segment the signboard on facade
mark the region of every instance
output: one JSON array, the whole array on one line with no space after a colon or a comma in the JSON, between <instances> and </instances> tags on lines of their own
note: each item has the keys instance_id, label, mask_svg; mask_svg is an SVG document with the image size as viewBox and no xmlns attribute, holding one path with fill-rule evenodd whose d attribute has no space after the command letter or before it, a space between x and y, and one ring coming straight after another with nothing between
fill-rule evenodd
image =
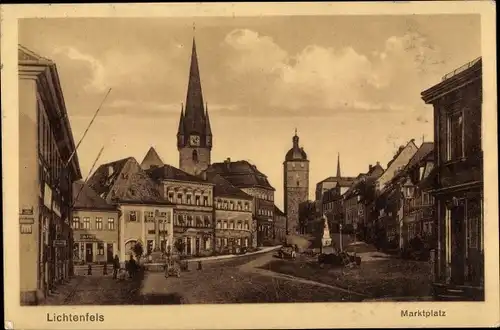
<instances>
[{"instance_id":1,"label":"signboard on facade","mask_svg":"<svg viewBox=\"0 0 500 330\"><path fill-rule=\"evenodd\" d=\"M96 238L97 237L93 234L80 234L80 239L83 240L95 240Z\"/></svg>"},{"instance_id":2,"label":"signboard on facade","mask_svg":"<svg viewBox=\"0 0 500 330\"><path fill-rule=\"evenodd\" d=\"M45 183L44 190L44 204L47 208L51 208L52 204L52 189L46 184Z\"/></svg>"},{"instance_id":3,"label":"signboard on facade","mask_svg":"<svg viewBox=\"0 0 500 330\"><path fill-rule=\"evenodd\" d=\"M19 221L20 224L34 224L34 217L26 216L20 216Z\"/></svg>"},{"instance_id":4,"label":"signboard on facade","mask_svg":"<svg viewBox=\"0 0 500 330\"><path fill-rule=\"evenodd\" d=\"M53 243L54 247L65 247L66 245L66 240L54 240Z\"/></svg>"},{"instance_id":5,"label":"signboard on facade","mask_svg":"<svg viewBox=\"0 0 500 330\"><path fill-rule=\"evenodd\" d=\"M32 225L30 224L21 224L20 226L20 230L21 234L32 234Z\"/></svg>"},{"instance_id":6,"label":"signboard on facade","mask_svg":"<svg viewBox=\"0 0 500 330\"><path fill-rule=\"evenodd\" d=\"M23 207L21 210L20 215L29 216L33 216L34 214L34 207L32 206L30 207Z\"/></svg>"}]
</instances>

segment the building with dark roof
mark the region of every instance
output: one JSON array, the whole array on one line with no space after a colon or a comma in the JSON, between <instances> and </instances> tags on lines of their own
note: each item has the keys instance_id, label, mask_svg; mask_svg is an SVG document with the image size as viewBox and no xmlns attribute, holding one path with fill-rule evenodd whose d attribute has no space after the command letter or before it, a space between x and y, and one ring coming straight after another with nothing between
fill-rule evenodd
<instances>
[{"instance_id":1,"label":"building with dark roof","mask_svg":"<svg viewBox=\"0 0 500 330\"><path fill-rule=\"evenodd\" d=\"M330 189L337 187L340 189L341 195L351 186L355 179L354 177L343 177L341 174L340 159L340 155L338 155L337 164L337 171L336 176L331 176L321 181L316 184L315 199L321 203L322 199L323 193Z\"/></svg>"},{"instance_id":2,"label":"building with dark roof","mask_svg":"<svg viewBox=\"0 0 500 330\"><path fill-rule=\"evenodd\" d=\"M284 206L287 218L286 227L287 234L296 234L300 232L299 219L299 207L300 203L309 200L309 161L303 148L299 146L299 137L296 130L292 140L292 148L286 153L283 165L284 199Z\"/></svg>"},{"instance_id":3,"label":"building with dark roof","mask_svg":"<svg viewBox=\"0 0 500 330\"><path fill-rule=\"evenodd\" d=\"M55 290L61 280L67 280L73 272L71 251L73 239L70 223L72 216L72 184L82 176L67 110L56 64L24 47L19 44L18 51L19 125L22 129L19 139L19 190L20 234L19 238L20 266L20 305L39 304L50 292Z\"/></svg>"},{"instance_id":4,"label":"building with dark roof","mask_svg":"<svg viewBox=\"0 0 500 330\"><path fill-rule=\"evenodd\" d=\"M120 215L118 219L119 237L119 256L121 261L126 260L127 256L133 254L132 250L135 244L140 243L144 248L145 254L150 254L154 251L166 251L173 246L173 227L174 205L163 196L161 188L141 167L139 163L131 156L117 161L101 165L88 180L89 187L101 198L110 204L116 205Z\"/></svg>"},{"instance_id":5,"label":"building with dark roof","mask_svg":"<svg viewBox=\"0 0 500 330\"><path fill-rule=\"evenodd\" d=\"M257 241L258 245L269 244L274 240L274 232L273 228L274 218L274 194L275 190L268 181L267 176L258 170L256 166L245 160L239 161L232 161L228 158L226 161L218 163L212 163L202 175L204 177L211 175L218 174L226 180L232 185L240 189L254 198L253 216L256 220L257 230Z\"/></svg>"},{"instance_id":6,"label":"building with dark roof","mask_svg":"<svg viewBox=\"0 0 500 330\"><path fill-rule=\"evenodd\" d=\"M150 168L146 172L151 179L158 185L161 196L175 206L173 214L173 225L175 240L179 242L177 245L183 247L181 252L187 255L201 256L213 254L214 249L215 239L214 224L215 220L214 207L214 184L198 176L192 175L170 165L164 164L163 166Z\"/></svg>"},{"instance_id":7,"label":"building with dark roof","mask_svg":"<svg viewBox=\"0 0 500 330\"><path fill-rule=\"evenodd\" d=\"M434 117L434 137L435 141L434 156L435 165L427 180L427 186L437 202L434 206L438 248L435 256L434 281L433 285L436 297L440 300L484 300L484 179L483 175L484 164L481 138L483 97L482 88L482 59L478 58L444 76L441 82L422 92L422 99L433 107Z\"/></svg>"},{"instance_id":8,"label":"building with dark roof","mask_svg":"<svg viewBox=\"0 0 500 330\"><path fill-rule=\"evenodd\" d=\"M382 174L384 170L377 161L377 165L369 165L369 169L367 173L360 173L352 185L345 193L343 197L344 215L345 215L344 222L347 231L351 230L356 233L358 239L365 240L367 235L367 223L370 221L369 216L371 213L371 206L376 197L376 189L375 182Z\"/></svg>"},{"instance_id":9,"label":"building with dark roof","mask_svg":"<svg viewBox=\"0 0 500 330\"><path fill-rule=\"evenodd\" d=\"M409 242L416 237L427 239L432 243L433 227L432 223L433 209L432 211L433 198L421 187L420 182L426 179L433 167L434 161L433 154L434 142L425 142L419 147L417 151L404 167L395 173L393 178L386 183L384 191L379 198L380 199L378 209L383 215L384 220L380 221L378 230L380 234L385 232L385 236L387 240L397 242L398 248L405 250L408 246ZM391 207L388 203L384 204L389 195L390 200L396 207L399 212L393 212L389 215Z\"/></svg>"},{"instance_id":10,"label":"building with dark roof","mask_svg":"<svg viewBox=\"0 0 500 330\"><path fill-rule=\"evenodd\" d=\"M73 184L74 205L73 212L72 225L74 241L73 246L73 261L77 264L112 262L115 255L119 255L119 214L117 205L108 203L83 181L78 181Z\"/></svg>"},{"instance_id":11,"label":"building with dark roof","mask_svg":"<svg viewBox=\"0 0 500 330\"><path fill-rule=\"evenodd\" d=\"M384 191L386 183L390 181L393 177L407 165L409 161L417 151L418 149L413 138L405 145L401 145L396 152L392 159L389 161L385 170L379 177L376 182L376 187L378 191Z\"/></svg>"}]
</instances>

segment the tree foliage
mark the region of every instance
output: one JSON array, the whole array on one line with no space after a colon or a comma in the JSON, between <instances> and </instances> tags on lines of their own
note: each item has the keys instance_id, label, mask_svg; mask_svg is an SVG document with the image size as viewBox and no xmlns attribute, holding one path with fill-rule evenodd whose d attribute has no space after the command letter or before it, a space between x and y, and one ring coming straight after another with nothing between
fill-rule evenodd
<instances>
[{"instance_id":1,"label":"tree foliage","mask_svg":"<svg viewBox=\"0 0 500 330\"><path fill-rule=\"evenodd\" d=\"M138 260L142 255L143 255L144 251L141 241L140 243L139 241L135 243L132 248L133 252L135 255Z\"/></svg>"}]
</instances>

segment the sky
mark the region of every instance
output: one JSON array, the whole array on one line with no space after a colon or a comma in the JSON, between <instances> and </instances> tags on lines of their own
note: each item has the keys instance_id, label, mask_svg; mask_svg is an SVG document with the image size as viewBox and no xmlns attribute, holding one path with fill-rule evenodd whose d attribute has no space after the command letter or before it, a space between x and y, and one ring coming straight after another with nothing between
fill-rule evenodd
<instances>
[{"instance_id":1,"label":"sky","mask_svg":"<svg viewBox=\"0 0 500 330\"><path fill-rule=\"evenodd\" d=\"M265 173L276 190L275 199L278 207L283 208L283 163L286 152L291 148L295 127L310 161L310 199L314 198L315 183L336 174L337 154L340 154L342 176L356 176L378 161L385 168L399 147L413 138L417 145L433 139L433 110L420 99L421 92L439 82L442 76L481 55L480 15L413 15L409 16L312 16L165 18L68 18L22 19L19 24L19 43L56 63L75 141L80 140L92 117L109 89L110 93L78 150L80 165L85 180L100 150L104 150L94 169L100 164L132 156L140 163L150 147L154 146L164 162L179 167L176 139L181 103L185 102L192 40L195 35L204 99L208 104L213 136L212 162L248 159Z\"/></svg>"}]
</instances>

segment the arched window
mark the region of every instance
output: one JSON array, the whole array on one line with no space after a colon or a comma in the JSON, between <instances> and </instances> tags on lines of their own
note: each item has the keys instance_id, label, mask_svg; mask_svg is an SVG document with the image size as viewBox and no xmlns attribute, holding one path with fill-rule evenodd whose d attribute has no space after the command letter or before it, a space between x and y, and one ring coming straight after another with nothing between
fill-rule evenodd
<instances>
[{"instance_id":1,"label":"arched window","mask_svg":"<svg viewBox=\"0 0 500 330\"><path fill-rule=\"evenodd\" d=\"M193 150L192 157L192 159L194 162L198 162L198 155L197 150Z\"/></svg>"}]
</instances>

